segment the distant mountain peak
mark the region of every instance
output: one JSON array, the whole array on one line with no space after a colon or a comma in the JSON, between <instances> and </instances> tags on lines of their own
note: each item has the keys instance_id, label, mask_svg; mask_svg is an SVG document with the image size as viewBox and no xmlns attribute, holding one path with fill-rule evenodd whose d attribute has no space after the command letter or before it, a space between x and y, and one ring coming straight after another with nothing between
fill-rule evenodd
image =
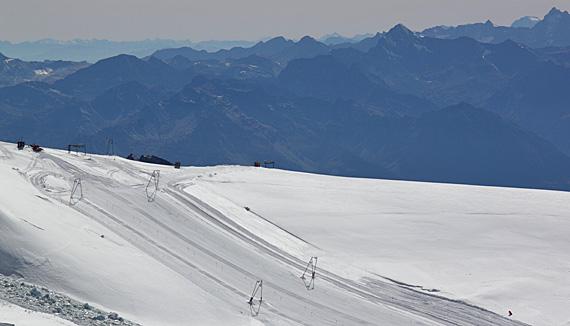
<instances>
[{"instance_id":1,"label":"distant mountain peak","mask_svg":"<svg viewBox=\"0 0 570 326\"><path fill-rule=\"evenodd\" d=\"M555 7L553 7L548 13L546 16L553 15L562 14L562 11L561 11Z\"/></svg>"},{"instance_id":2,"label":"distant mountain peak","mask_svg":"<svg viewBox=\"0 0 570 326\"><path fill-rule=\"evenodd\" d=\"M532 48L541 48L549 46L566 46L570 45L570 14L566 11L561 11L554 7L546 14L542 20L536 17L531 16L523 17L515 21L510 27L502 26L496 26L489 19L484 23L477 23L464 25L448 28L444 28L440 26L433 27L422 31L420 35L445 39L453 39L461 37L469 37L483 43L490 43L497 44L509 39Z\"/></svg>"},{"instance_id":3,"label":"distant mountain peak","mask_svg":"<svg viewBox=\"0 0 570 326\"><path fill-rule=\"evenodd\" d=\"M257 43L254 47L258 47L262 45L281 45L287 43L291 41L287 41L283 36L278 36L265 41L261 41Z\"/></svg>"},{"instance_id":4,"label":"distant mountain peak","mask_svg":"<svg viewBox=\"0 0 570 326\"><path fill-rule=\"evenodd\" d=\"M299 40L299 43L310 43L308 42L312 43L317 42L319 41L317 41L313 38L307 35L308 36L305 36Z\"/></svg>"},{"instance_id":5,"label":"distant mountain peak","mask_svg":"<svg viewBox=\"0 0 570 326\"><path fill-rule=\"evenodd\" d=\"M127 54L121 54L101 60L99 61L111 61L115 60L132 61L136 61L141 60L135 56Z\"/></svg>"},{"instance_id":6,"label":"distant mountain peak","mask_svg":"<svg viewBox=\"0 0 570 326\"><path fill-rule=\"evenodd\" d=\"M348 38L340 34L335 32L336 33L329 34L322 37L317 40L318 41L322 43L331 45L332 44L339 44L348 42L353 43L357 41L354 39Z\"/></svg>"},{"instance_id":7,"label":"distant mountain peak","mask_svg":"<svg viewBox=\"0 0 570 326\"><path fill-rule=\"evenodd\" d=\"M570 14L566 11L563 12L558 9L555 7L554 7L548 12L550 13L546 14L543 21L557 20L555 21L557 21L563 18L567 18L570 17Z\"/></svg>"},{"instance_id":8,"label":"distant mountain peak","mask_svg":"<svg viewBox=\"0 0 570 326\"><path fill-rule=\"evenodd\" d=\"M328 34L322 37L321 40L325 40L329 38L347 38L342 35L336 32L331 33L333 34Z\"/></svg>"},{"instance_id":9,"label":"distant mountain peak","mask_svg":"<svg viewBox=\"0 0 570 326\"><path fill-rule=\"evenodd\" d=\"M513 22L510 27L515 28L530 28L534 27L537 23L541 21L542 20L535 16L525 16Z\"/></svg>"},{"instance_id":10,"label":"distant mountain peak","mask_svg":"<svg viewBox=\"0 0 570 326\"><path fill-rule=\"evenodd\" d=\"M282 36L278 36L265 41L261 41L256 44L253 48L258 48L272 46L282 46L289 42Z\"/></svg>"},{"instance_id":11,"label":"distant mountain peak","mask_svg":"<svg viewBox=\"0 0 570 326\"><path fill-rule=\"evenodd\" d=\"M404 25L401 23L400 23L396 25L387 33L396 32L404 32L410 34L414 33Z\"/></svg>"},{"instance_id":12,"label":"distant mountain peak","mask_svg":"<svg viewBox=\"0 0 570 326\"><path fill-rule=\"evenodd\" d=\"M386 35L387 38L394 39L410 39L415 38L415 36L413 32L405 26L404 25L400 23L395 26L391 29L389 31Z\"/></svg>"},{"instance_id":13,"label":"distant mountain peak","mask_svg":"<svg viewBox=\"0 0 570 326\"><path fill-rule=\"evenodd\" d=\"M280 42L286 41L286 39L282 36L278 36L273 38L272 38L269 40L264 43Z\"/></svg>"}]
</instances>

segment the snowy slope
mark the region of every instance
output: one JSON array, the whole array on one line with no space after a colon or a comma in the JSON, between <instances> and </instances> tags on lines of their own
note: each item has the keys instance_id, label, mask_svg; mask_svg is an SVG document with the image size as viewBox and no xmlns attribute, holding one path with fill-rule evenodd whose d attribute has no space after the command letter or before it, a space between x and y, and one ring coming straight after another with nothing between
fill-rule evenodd
<instances>
[{"instance_id":1,"label":"snowy slope","mask_svg":"<svg viewBox=\"0 0 570 326\"><path fill-rule=\"evenodd\" d=\"M208 191L223 196L240 205L247 205L254 211L292 232L315 243L334 258L339 258L334 269L343 276L354 279L379 276L422 287L427 290L437 289L439 295L469 302L504 315L512 310L515 318L534 325L570 325L570 311L567 306L570 295L570 193L538 190L343 178L302 174L284 171L250 170L237 173L220 175L217 180L207 180L200 185Z\"/></svg>"},{"instance_id":2,"label":"snowy slope","mask_svg":"<svg viewBox=\"0 0 570 326\"><path fill-rule=\"evenodd\" d=\"M520 321L536 325L570 325L566 304L570 293L568 244L567 193L558 192L340 178L240 166L184 167L180 170L125 160L117 157L71 155L63 151L49 149L35 154L27 148L19 152L14 144L0 143L0 172L3 184L0 190L0 273L56 290L144 325L386 325L521 325ZM300 277L312 256L319 256L314 289L308 290ZM263 280L263 302L257 293L253 307L247 303L258 280ZM152 173L158 171L159 190L154 193ZM81 180L81 185L70 199L74 180ZM399 281L425 288L401 285ZM505 317L510 309L513 317Z\"/></svg>"},{"instance_id":3,"label":"snowy slope","mask_svg":"<svg viewBox=\"0 0 570 326\"><path fill-rule=\"evenodd\" d=\"M0 301L0 324L9 321L9 324L31 326L74 326L74 324L52 314L39 313L35 313L29 310L27 310L15 305Z\"/></svg>"}]
</instances>

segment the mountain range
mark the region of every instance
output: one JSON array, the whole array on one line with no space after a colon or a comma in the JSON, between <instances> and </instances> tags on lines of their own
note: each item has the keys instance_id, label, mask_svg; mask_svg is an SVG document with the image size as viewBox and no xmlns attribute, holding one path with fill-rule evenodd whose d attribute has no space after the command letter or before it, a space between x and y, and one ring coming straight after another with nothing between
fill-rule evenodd
<instances>
[{"instance_id":1,"label":"mountain range","mask_svg":"<svg viewBox=\"0 0 570 326\"><path fill-rule=\"evenodd\" d=\"M12 58L18 58L25 61L63 60L68 61L86 61L92 63L103 59L121 54L127 54L139 57L146 57L160 50L166 49L185 48L212 53L222 50L230 50L234 48L249 48L260 42L269 41L269 37L254 41L222 41L214 40L198 42L159 39L136 41L84 40L78 39L67 41L44 39L32 42L13 43L6 41L0 41L0 52ZM569 22L568 13L554 8L542 19L532 16L523 17L515 21L509 26L496 26L492 22L469 24L454 27L448 26L437 26L423 30L419 35L441 38L456 38L464 36L486 43L500 43L508 39L521 43L533 48L540 48L550 46L570 46L570 41L568 35ZM332 48L345 47L354 47L364 51L360 46L365 45L361 41L373 39L376 35L369 33L356 35L352 37L346 37L336 33L331 33L318 39L318 41Z\"/></svg>"},{"instance_id":2,"label":"mountain range","mask_svg":"<svg viewBox=\"0 0 570 326\"><path fill-rule=\"evenodd\" d=\"M46 60L41 62L33 62L24 61L19 59L9 58L0 53L0 87L8 86L12 86L23 82L36 81L53 82L90 65L85 62L59 61L50 61Z\"/></svg>"},{"instance_id":3,"label":"mountain range","mask_svg":"<svg viewBox=\"0 0 570 326\"><path fill-rule=\"evenodd\" d=\"M94 64L66 62L28 62L4 57L4 64L23 68L3 70L4 87L0 88L0 138L11 141L22 140L56 148L84 142L91 152L108 153L111 138L117 154L154 155L186 165L237 164L247 165L268 160L285 169L349 176L570 190L570 111L569 102L570 67L565 46L537 49L509 40L499 43L484 43L468 37L436 38L418 34L399 24L386 33L371 35L358 42L326 44L307 36L296 42L279 37L259 42L251 47L239 47L214 52L200 51L187 47L161 50L144 59L125 54L103 59ZM528 30L535 29L559 16L561 22L568 15L553 9L544 19ZM40 68L55 72L45 75L30 73ZM11 71L28 72L16 76Z\"/></svg>"},{"instance_id":4,"label":"mountain range","mask_svg":"<svg viewBox=\"0 0 570 326\"><path fill-rule=\"evenodd\" d=\"M69 41L64 41L49 39L43 39L32 42L13 43L8 41L0 41L0 52L14 58L19 58L26 61L60 60L73 61L86 61L92 63L113 56L124 54L134 55L140 57L145 57L156 51L161 49L185 46L191 46L196 49L211 51L215 51L239 46L244 47L250 47L260 41L219 41L215 40L198 42L159 39L136 41L116 41L92 39L93 40L85 40L77 39Z\"/></svg>"},{"instance_id":5,"label":"mountain range","mask_svg":"<svg viewBox=\"0 0 570 326\"><path fill-rule=\"evenodd\" d=\"M570 45L570 35L568 31L570 28L570 14L566 11L563 12L553 7L550 12L541 20L534 17L525 17L513 23L512 27L498 26L494 25L490 20L484 23L461 25L456 27L438 26L423 30L420 34L425 36L448 39L463 37L469 37L481 42L490 43L501 43L507 40L511 40L517 43L521 43L532 48L540 48L550 46L566 46Z\"/></svg>"}]
</instances>

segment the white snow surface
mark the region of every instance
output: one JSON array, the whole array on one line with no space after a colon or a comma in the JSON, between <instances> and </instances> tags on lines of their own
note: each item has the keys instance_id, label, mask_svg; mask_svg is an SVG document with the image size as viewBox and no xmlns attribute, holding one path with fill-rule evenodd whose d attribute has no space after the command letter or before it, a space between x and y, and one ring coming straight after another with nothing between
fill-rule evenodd
<instances>
[{"instance_id":1,"label":"white snow surface","mask_svg":"<svg viewBox=\"0 0 570 326\"><path fill-rule=\"evenodd\" d=\"M48 149L36 154L28 148L19 151L13 143L0 143L0 273L60 292L104 310L113 311L140 325L524 325L570 325L570 222L569 213L570 193L550 191L333 177L271 169L237 166L175 168L131 161L117 157L69 154L65 151ZM0 299L0 321L22 325L70 325L55 316L29 313L29 322L21 322L22 310ZM300 279L311 257L319 257L313 289L305 286L312 278ZM257 280L263 280L263 300L257 292L251 307L248 303ZM151 176L156 169L159 173L159 189L154 196ZM82 181L71 199L74 180Z\"/></svg>"},{"instance_id":2,"label":"white snow surface","mask_svg":"<svg viewBox=\"0 0 570 326\"><path fill-rule=\"evenodd\" d=\"M0 301L0 324L9 321L9 324L29 326L75 326L75 324L60 318L52 314L38 313L20 307L15 305Z\"/></svg>"}]
</instances>

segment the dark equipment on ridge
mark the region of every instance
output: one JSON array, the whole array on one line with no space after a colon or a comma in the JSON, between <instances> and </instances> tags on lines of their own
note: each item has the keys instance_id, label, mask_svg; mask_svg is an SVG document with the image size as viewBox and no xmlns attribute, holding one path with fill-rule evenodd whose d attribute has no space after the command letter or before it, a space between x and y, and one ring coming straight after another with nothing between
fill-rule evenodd
<instances>
[{"instance_id":1,"label":"dark equipment on ridge","mask_svg":"<svg viewBox=\"0 0 570 326\"><path fill-rule=\"evenodd\" d=\"M30 145L30 146L34 152L40 152L44 149L42 148L37 144L33 143L35 144Z\"/></svg>"},{"instance_id":2,"label":"dark equipment on ridge","mask_svg":"<svg viewBox=\"0 0 570 326\"><path fill-rule=\"evenodd\" d=\"M269 161L264 161L264 166L267 167L269 166L267 165L271 165L272 168L274 168L274 161L268 162Z\"/></svg>"},{"instance_id":3,"label":"dark equipment on ridge","mask_svg":"<svg viewBox=\"0 0 570 326\"><path fill-rule=\"evenodd\" d=\"M83 152L85 156L86 154L86 149L85 145L81 144L68 144L68 153L71 153L71 149L72 147L75 148L76 154L77 156L79 152L79 149L83 149Z\"/></svg>"}]
</instances>

